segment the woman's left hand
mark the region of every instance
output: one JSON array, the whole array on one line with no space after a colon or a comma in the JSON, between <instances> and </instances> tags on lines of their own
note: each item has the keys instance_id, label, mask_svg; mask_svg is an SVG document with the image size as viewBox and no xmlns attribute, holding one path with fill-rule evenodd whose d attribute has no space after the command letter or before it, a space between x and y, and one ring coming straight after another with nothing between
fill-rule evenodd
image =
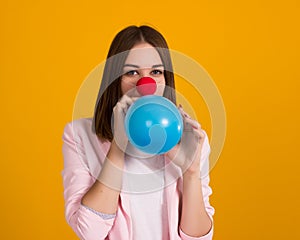
<instances>
[{"instance_id":1,"label":"woman's left hand","mask_svg":"<svg viewBox=\"0 0 300 240\"><path fill-rule=\"evenodd\" d=\"M181 105L179 105L179 110L183 118L184 127L182 136L180 142L174 147L166 154L169 159L181 168L182 174L186 173L194 175L200 175L200 164L201 152L205 136L206 136L204 132L201 128L201 125L197 121L192 119L183 109Z\"/></svg>"}]
</instances>

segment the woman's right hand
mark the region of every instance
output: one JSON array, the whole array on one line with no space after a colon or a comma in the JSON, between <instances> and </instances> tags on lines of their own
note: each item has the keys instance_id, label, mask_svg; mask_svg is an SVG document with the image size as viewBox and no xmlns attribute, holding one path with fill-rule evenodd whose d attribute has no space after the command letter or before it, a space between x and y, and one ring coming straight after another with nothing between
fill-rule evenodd
<instances>
[{"instance_id":1,"label":"woman's right hand","mask_svg":"<svg viewBox=\"0 0 300 240\"><path fill-rule=\"evenodd\" d=\"M124 153L126 149L128 142L128 138L126 134L124 124L125 120L125 116L129 107L137 98L138 97L132 97L129 95L133 95L127 93L122 96L113 109L113 133L114 137L112 143L112 144L116 144L119 149Z\"/></svg>"}]
</instances>

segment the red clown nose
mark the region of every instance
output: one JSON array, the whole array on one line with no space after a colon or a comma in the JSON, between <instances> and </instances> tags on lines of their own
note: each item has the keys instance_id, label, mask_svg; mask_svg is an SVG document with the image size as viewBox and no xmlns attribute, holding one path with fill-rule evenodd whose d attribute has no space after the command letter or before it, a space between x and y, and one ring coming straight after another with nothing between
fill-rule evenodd
<instances>
[{"instance_id":1,"label":"red clown nose","mask_svg":"<svg viewBox=\"0 0 300 240\"><path fill-rule=\"evenodd\" d=\"M137 91L143 96L147 95L151 95L154 94L157 88L156 81L150 77L144 77L140 79L139 79L136 85Z\"/></svg>"}]
</instances>

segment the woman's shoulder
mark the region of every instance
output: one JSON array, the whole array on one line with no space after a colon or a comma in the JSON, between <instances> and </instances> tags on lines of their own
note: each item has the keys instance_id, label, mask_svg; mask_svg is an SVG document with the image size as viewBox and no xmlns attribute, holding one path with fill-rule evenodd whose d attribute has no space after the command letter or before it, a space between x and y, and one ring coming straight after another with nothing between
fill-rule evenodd
<instances>
[{"instance_id":1,"label":"woman's shoulder","mask_svg":"<svg viewBox=\"0 0 300 240\"><path fill-rule=\"evenodd\" d=\"M90 129L92 132L92 118L79 118L81 119L76 119L68 122L65 124L64 131L67 131L68 129L77 130L82 130L80 129L86 130Z\"/></svg>"},{"instance_id":2,"label":"woman's shoulder","mask_svg":"<svg viewBox=\"0 0 300 240\"><path fill-rule=\"evenodd\" d=\"M76 151L82 161L92 175L93 176L97 176L102 165L105 159L105 157L108 151L110 146L110 142L106 141L100 140L96 134L92 129L92 118L82 118L67 122L64 128L63 139L65 143L64 147L65 151Z\"/></svg>"},{"instance_id":3,"label":"woman's shoulder","mask_svg":"<svg viewBox=\"0 0 300 240\"><path fill-rule=\"evenodd\" d=\"M79 118L81 119L76 119L66 123L64 127L64 134L63 132L64 137L68 136L81 141L93 142L97 142L97 144L104 145L102 144L107 145L108 141L107 140L99 139L92 127L93 119L91 118Z\"/></svg>"},{"instance_id":4,"label":"woman's shoulder","mask_svg":"<svg viewBox=\"0 0 300 240\"><path fill-rule=\"evenodd\" d=\"M74 137L77 136L84 136L88 137L93 138L97 137L95 132L93 129L92 125L93 119L91 118L82 118L78 119L75 119L71 121L66 123L64 127L64 134L71 135Z\"/></svg>"}]
</instances>

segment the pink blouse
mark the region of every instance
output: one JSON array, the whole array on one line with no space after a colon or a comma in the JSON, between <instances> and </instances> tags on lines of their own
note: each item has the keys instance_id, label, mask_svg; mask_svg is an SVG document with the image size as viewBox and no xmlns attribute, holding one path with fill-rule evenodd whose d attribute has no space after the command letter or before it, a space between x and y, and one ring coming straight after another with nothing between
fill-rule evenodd
<instances>
[{"instance_id":1,"label":"pink blouse","mask_svg":"<svg viewBox=\"0 0 300 240\"><path fill-rule=\"evenodd\" d=\"M100 240L104 239L115 240L133 240L133 223L130 208L130 194L125 192L121 191L119 201L119 205L116 214L109 215L101 213L82 205L81 200L84 195L95 182L110 146L110 141L101 141L92 130L92 118L82 118L66 124L63 135L63 146L64 168L62 173L64 188L65 210L66 220L81 240ZM168 231L169 240L190 240L194 239L203 240L211 240L213 236L213 226L205 236L197 237L192 237L187 235L179 228L180 210L182 191L182 183L181 170L165 157L165 170L164 174L165 182L164 193L166 200L167 215L168 220L163 227L163 231ZM209 196L213 193L209 184L209 159L210 147L206 136L202 150L200 167L203 198L206 210L212 221L215 211L209 202ZM163 239L163 236L153 236L152 239Z\"/></svg>"}]
</instances>

